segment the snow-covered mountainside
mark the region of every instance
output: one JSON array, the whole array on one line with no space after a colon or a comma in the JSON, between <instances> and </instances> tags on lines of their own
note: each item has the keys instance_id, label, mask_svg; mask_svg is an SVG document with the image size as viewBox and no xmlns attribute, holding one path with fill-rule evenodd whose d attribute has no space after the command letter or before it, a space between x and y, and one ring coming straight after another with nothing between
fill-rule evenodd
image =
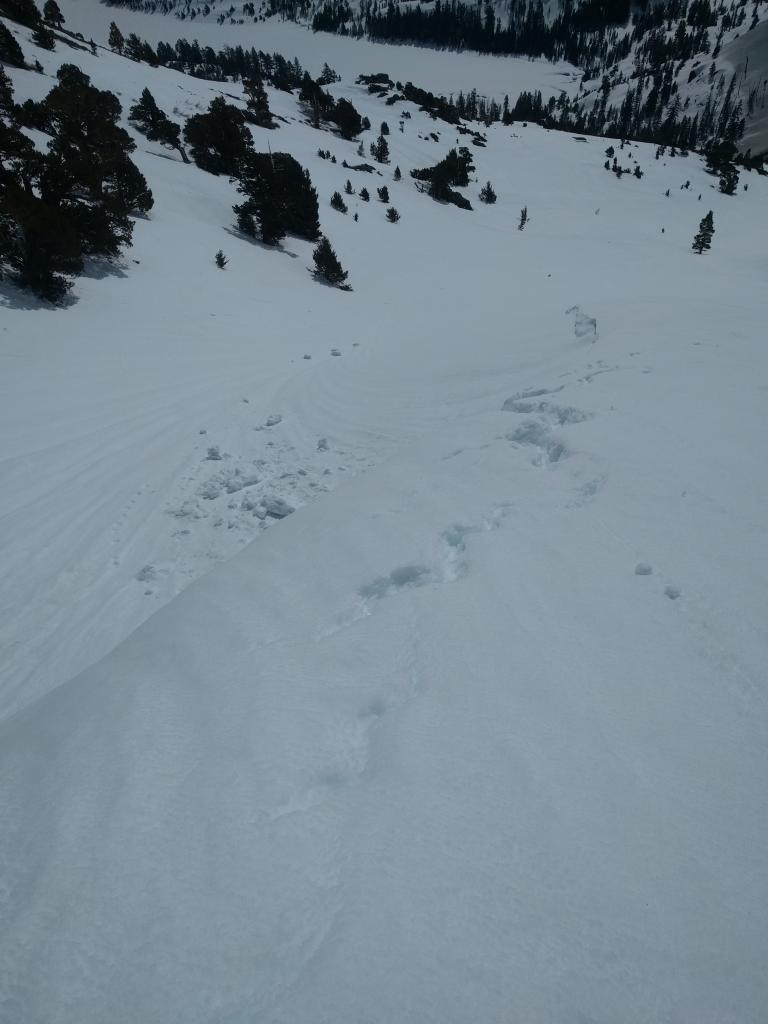
<instances>
[{"instance_id":1,"label":"snow-covered mountainside","mask_svg":"<svg viewBox=\"0 0 768 1024\"><path fill-rule=\"evenodd\" d=\"M179 124L220 96L243 107L241 83L208 81L130 60L107 49L109 22L154 43L183 34L173 19L61 0L67 27L95 40L97 50L34 47L28 29L4 22L42 72L7 67L17 103L46 96L65 61L117 95L155 206L134 224L133 246L112 264L90 260L64 306L54 307L0 279L0 1021L16 1024L409 1024L519 1021L528 1024L764 1024L768 1002L768 629L768 479L763 471L768 393L765 282L768 271L768 177L744 171L735 195L724 195L698 155L658 154L655 145L612 143L623 177L605 169L607 141L522 124L470 125L484 145L404 99L389 104L355 79L380 72L447 96L475 88L490 96L577 87L569 65L382 45L309 31L293 23L195 25L202 46L239 45L295 57L315 76L327 61L341 77L328 91L351 101L374 127L361 135L371 172L359 170L358 142L312 126L296 94L267 87L277 129L251 128L257 152L290 153L308 170L319 195L321 224L349 275L348 293L312 279L312 243L288 236L276 249L245 237L235 226L236 187L139 133L126 115L145 87ZM408 172L433 165L458 144L472 151L471 211L432 200ZM715 229L710 252L692 253L691 241L710 209ZM390 125L388 165L367 157L382 120ZM487 180L499 196L493 205L477 201ZM329 207L338 190L349 212Z\"/></svg>"},{"instance_id":2,"label":"snow-covered mountainside","mask_svg":"<svg viewBox=\"0 0 768 1024\"><path fill-rule=\"evenodd\" d=\"M653 4L632 5L626 0L581 0L545 3L535 0L498 0L482 4L405 2L381 4L367 0L246 0L234 4L224 0L116 0L117 7L163 15L155 21L190 28L207 36L212 27L223 29L227 38L277 16L348 41L362 39L490 54L509 54L568 62L581 70L562 86L556 107L540 107L515 111L519 118L595 134L632 138L699 150L727 130L744 154L759 155L768 152L766 126L768 67L768 4L763 0L734 0L716 5L708 0L656 0ZM487 91L478 83L481 120L501 120L510 98L497 79Z\"/></svg>"}]
</instances>

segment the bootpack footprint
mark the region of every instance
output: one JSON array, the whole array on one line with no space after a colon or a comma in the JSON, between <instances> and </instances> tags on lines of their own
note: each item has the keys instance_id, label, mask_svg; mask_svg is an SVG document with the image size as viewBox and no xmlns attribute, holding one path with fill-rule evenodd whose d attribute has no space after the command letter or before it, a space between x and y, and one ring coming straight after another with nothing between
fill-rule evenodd
<instances>
[{"instance_id":1,"label":"bootpack footprint","mask_svg":"<svg viewBox=\"0 0 768 1024\"><path fill-rule=\"evenodd\" d=\"M527 420L513 431L506 434L505 438L516 445L533 447L536 451L533 461L535 465L553 465L558 463L568 456L569 450L563 441L554 436L549 425L539 420Z\"/></svg>"}]
</instances>

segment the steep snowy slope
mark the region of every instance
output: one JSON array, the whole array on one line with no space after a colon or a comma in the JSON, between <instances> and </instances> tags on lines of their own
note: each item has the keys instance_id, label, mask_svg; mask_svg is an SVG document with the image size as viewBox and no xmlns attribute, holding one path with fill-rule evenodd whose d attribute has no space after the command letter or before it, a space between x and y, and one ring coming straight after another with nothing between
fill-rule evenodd
<instances>
[{"instance_id":1,"label":"steep snowy slope","mask_svg":"<svg viewBox=\"0 0 768 1024\"><path fill-rule=\"evenodd\" d=\"M255 140L292 153L312 171L324 223L355 288L346 295L310 279L311 246L289 239L277 254L238 237L231 227L235 189L138 137L137 159L157 199L121 269L75 283L75 303L63 310L40 309L3 281L0 296L3 652L0 745L0 1018L17 1024L465 1022L478 1021L760 1024L765 1020L768 875L767 535L765 306L767 179L748 175L749 191L722 197L697 158L653 160L653 146L618 151L623 166L639 161L645 176L617 178L603 169L605 141L521 128L488 130L467 213L417 193L407 171L442 158L456 136L412 107L402 134L395 111L353 85L353 73L383 68L326 54L315 37L316 62L336 62L345 94L376 124L389 120L392 162L378 179L342 169L356 147L302 124L295 98L269 91L282 127ZM145 84L177 119L238 88L201 82L101 53L77 62L128 106ZM345 218L326 204L349 176L356 190L385 183L403 219L389 225L382 204L354 200ZM717 227L711 254L690 253L692 234L710 207ZM52 79L14 71L17 99L45 94ZM265 500L304 507L282 519L259 519ZM475 201L487 178L500 194L493 208ZM39 55L49 74L70 54ZM224 273L211 262L218 247L231 258Z\"/></svg>"},{"instance_id":2,"label":"steep snowy slope","mask_svg":"<svg viewBox=\"0 0 768 1024\"><path fill-rule=\"evenodd\" d=\"M739 146L745 151L750 150L755 154L768 152L768 20L760 23L752 32L741 35L723 47L720 58L738 77L740 94L744 96L747 116L747 128ZM750 111L748 104L748 98L752 89L757 91Z\"/></svg>"},{"instance_id":3,"label":"steep snowy slope","mask_svg":"<svg viewBox=\"0 0 768 1024\"><path fill-rule=\"evenodd\" d=\"M430 282L413 276L413 266L429 266L436 238L452 240L467 221L417 195L410 181L392 182L392 171L399 160L403 171L439 160L456 140L450 129L415 113L403 134L397 131L396 111L368 95L347 73L337 93L352 96L375 125L391 120L393 160L380 177L343 170L341 160L358 163L355 144L306 128L295 97L271 91L273 109L285 119L277 132L255 129L257 147L289 150L310 170L321 197L323 223L351 271L355 294L344 297L310 280L311 246L292 239L281 253L265 250L236 235L231 206L239 197L230 182L204 173L136 133L137 160L156 196L151 218L136 225L134 247L111 276L78 280L72 310L30 309L29 297L10 288L2 325L5 400L0 407L0 434L5 450L2 645L5 653L0 694L0 715L7 714L95 661L214 561L235 551L267 524L241 505L240 484L256 476L260 494L297 505L387 452L400 427L386 423L372 433L354 419L347 428L310 396L323 386L332 347L375 343L393 331L416 330L432 310L420 308ZM241 96L239 86L213 84L141 65L102 50L97 57L62 46L52 55L28 45L28 33L14 28L28 53L45 64L47 75L12 70L17 101L46 95L60 62L75 59L98 86L116 90L126 111L147 85L170 116L180 118L206 108L214 95ZM387 184L404 220L395 226L386 223L383 204L355 202L359 224L330 210L327 200L351 176L357 189ZM287 419L275 430L259 428L306 392L317 417L299 426ZM522 189L505 203L507 223L527 199ZM222 246L231 260L224 275L213 266L213 254ZM317 148L331 146L339 164L317 159ZM464 273L466 254L457 248L454 275ZM528 62L507 61L528 81ZM208 448L219 447L223 461L207 460ZM318 57L309 68L318 75L324 58ZM461 313L468 326L474 319L468 307ZM317 451L320 438L333 450ZM441 141L419 137L437 131ZM413 250L425 254L412 265Z\"/></svg>"}]
</instances>

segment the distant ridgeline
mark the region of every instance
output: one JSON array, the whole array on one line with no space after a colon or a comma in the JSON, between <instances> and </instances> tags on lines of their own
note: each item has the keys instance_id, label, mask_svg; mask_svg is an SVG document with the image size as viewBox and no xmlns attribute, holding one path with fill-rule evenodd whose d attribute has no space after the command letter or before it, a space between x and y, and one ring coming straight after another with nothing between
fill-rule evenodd
<instances>
[{"instance_id":1,"label":"distant ridgeline","mask_svg":"<svg viewBox=\"0 0 768 1024\"><path fill-rule=\"evenodd\" d=\"M364 0L353 8L346 0L325 0L320 4L284 0L223 6L214 2L199 5L187 0L112 0L113 5L174 15L182 21L210 15L219 7L218 21L240 24L277 14L298 21L309 21L315 30L396 42L408 42L501 55L521 55L567 61L584 70L579 96L544 99L539 92L525 93L502 104L471 93L444 101L457 117L486 122L528 120L550 128L643 141L703 151L717 141L737 142L744 132L746 112L751 113L760 99L757 85L743 98L734 77L729 81L715 66L724 33L745 26L745 32L758 23L758 8L768 0L736 0L716 7L708 0L663 0L630 6L629 0L564 0L555 17L548 20L540 1L511 4L504 22L493 5L465 4L458 0L420 4L385 4ZM218 51L182 41L174 47L159 44L156 61L210 79L242 74L242 49ZM704 105L692 110L690 100L680 100L676 78L687 62L692 62L687 81L706 79L709 90ZM620 98L610 102L615 89L627 85ZM632 70L619 67L631 55Z\"/></svg>"}]
</instances>

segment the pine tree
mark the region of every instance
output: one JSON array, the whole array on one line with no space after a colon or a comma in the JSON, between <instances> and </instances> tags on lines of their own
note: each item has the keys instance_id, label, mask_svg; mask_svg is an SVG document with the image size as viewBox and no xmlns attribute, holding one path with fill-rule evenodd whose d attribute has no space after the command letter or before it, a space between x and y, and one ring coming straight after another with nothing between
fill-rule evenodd
<instances>
[{"instance_id":1,"label":"pine tree","mask_svg":"<svg viewBox=\"0 0 768 1024\"><path fill-rule=\"evenodd\" d=\"M719 190L722 194L729 195L734 195L737 190L739 179L739 170L732 164L728 164L721 169L719 183Z\"/></svg>"},{"instance_id":2,"label":"pine tree","mask_svg":"<svg viewBox=\"0 0 768 1024\"><path fill-rule=\"evenodd\" d=\"M711 248L711 243L715 230L713 220L713 212L709 211L707 215L701 220L698 231L694 238L692 246L692 250L698 254L701 254Z\"/></svg>"},{"instance_id":3,"label":"pine tree","mask_svg":"<svg viewBox=\"0 0 768 1024\"><path fill-rule=\"evenodd\" d=\"M332 194L330 202L331 207L339 212L346 214L348 210L347 206L340 193L337 191Z\"/></svg>"},{"instance_id":4,"label":"pine tree","mask_svg":"<svg viewBox=\"0 0 768 1024\"><path fill-rule=\"evenodd\" d=\"M129 156L136 144L119 124L121 104L113 93L93 87L88 76L70 63L59 67L57 83L41 103L28 102L21 108L23 119L32 121L50 136L47 153L40 153L14 125L3 123L0 132L0 261L13 272L20 284L48 300L58 301L70 286L69 276L81 271L83 256L115 258L132 237L131 213L150 211L154 200L144 177ZM11 95L0 80L0 100L7 118Z\"/></svg>"},{"instance_id":5,"label":"pine tree","mask_svg":"<svg viewBox=\"0 0 768 1024\"><path fill-rule=\"evenodd\" d=\"M0 20L0 62L23 69L26 65L23 53L15 37L3 22Z\"/></svg>"},{"instance_id":6,"label":"pine tree","mask_svg":"<svg viewBox=\"0 0 768 1024\"><path fill-rule=\"evenodd\" d=\"M274 245L289 232L302 238L313 241L320 236L318 198L308 172L288 153L253 153L246 160L241 171L238 190L245 197L245 202L233 207L240 230L254 238L258 232L264 244Z\"/></svg>"},{"instance_id":7,"label":"pine tree","mask_svg":"<svg viewBox=\"0 0 768 1024\"><path fill-rule=\"evenodd\" d=\"M334 101L332 96L322 89L320 85L312 79L308 72L305 72L303 77L299 94L299 99L307 111L311 115L313 127L319 128L322 120L326 119L334 106Z\"/></svg>"},{"instance_id":8,"label":"pine tree","mask_svg":"<svg viewBox=\"0 0 768 1024\"><path fill-rule=\"evenodd\" d=\"M328 120L337 125L342 136L350 140L356 137L363 129L362 119L353 104L344 98L340 98L333 106L328 116Z\"/></svg>"},{"instance_id":9,"label":"pine tree","mask_svg":"<svg viewBox=\"0 0 768 1024\"><path fill-rule=\"evenodd\" d=\"M124 37L115 22L111 22L109 30L108 40L108 44L111 49L117 53L122 54L125 42Z\"/></svg>"},{"instance_id":10,"label":"pine tree","mask_svg":"<svg viewBox=\"0 0 768 1024\"><path fill-rule=\"evenodd\" d=\"M523 231L528 221L528 215L527 206L521 209L520 220L519 219L518 230Z\"/></svg>"},{"instance_id":11,"label":"pine tree","mask_svg":"<svg viewBox=\"0 0 768 1024\"><path fill-rule=\"evenodd\" d=\"M144 134L156 123L162 113L149 89L145 87L142 92L139 101L130 108L128 116L131 121L135 122L140 131Z\"/></svg>"},{"instance_id":12,"label":"pine tree","mask_svg":"<svg viewBox=\"0 0 768 1024\"><path fill-rule=\"evenodd\" d=\"M497 200L497 195L494 190L490 181L487 181L479 193L479 197L481 201L487 204L494 204Z\"/></svg>"},{"instance_id":13,"label":"pine tree","mask_svg":"<svg viewBox=\"0 0 768 1024\"><path fill-rule=\"evenodd\" d=\"M259 76L243 78L242 85L247 98L246 111L246 118L250 123L260 127L271 129L275 127L274 119L269 106L268 97L262 81Z\"/></svg>"},{"instance_id":14,"label":"pine tree","mask_svg":"<svg viewBox=\"0 0 768 1024\"><path fill-rule=\"evenodd\" d=\"M376 141L370 145L370 151L371 155L377 162L385 164L389 162L389 146L385 137L381 134Z\"/></svg>"},{"instance_id":15,"label":"pine tree","mask_svg":"<svg viewBox=\"0 0 768 1024\"><path fill-rule=\"evenodd\" d=\"M252 137L245 125L245 115L241 110L227 103L223 97L216 97L210 104L207 112L189 118L184 129L184 138L189 146L194 162L202 169L216 175L223 174L236 177L252 149Z\"/></svg>"},{"instance_id":16,"label":"pine tree","mask_svg":"<svg viewBox=\"0 0 768 1024\"><path fill-rule=\"evenodd\" d=\"M389 207L386 212L387 220L391 223L395 223L400 220L400 215L396 208L392 207Z\"/></svg>"},{"instance_id":17,"label":"pine tree","mask_svg":"<svg viewBox=\"0 0 768 1024\"><path fill-rule=\"evenodd\" d=\"M11 81L2 65L0 63L0 115L13 119L15 111L13 93L13 87Z\"/></svg>"},{"instance_id":18,"label":"pine tree","mask_svg":"<svg viewBox=\"0 0 768 1024\"><path fill-rule=\"evenodd\" d=\"M402 177L401 171L399 167L400 166L396 166L394 171L393 178L396 181L400 181Z\"/></svg>"},{"instance_id":19,"label":"pine tree","mask_svg":"<svg viewBox=\"0 0 768 1024\"><path fill-rule=\"evenodd\" d=\"M326 62L323 66L322 72L318 79L318 83L323 86L335 83L341 80L340 77Z\"/></svg>"},{"instance_id":20,"label":"pine tree","mask_svg":"<svg viewBox=\"0 0 768 1024\"><path fill-rule=\"evenodd\" d=\"M3 0L0 4L0 14L20 24L33 29L41 22L42 18L40 11L33 0Z\"/></svg>"},{"instance_id":21,"label":"pine tree","mask_svg":"<svg viewBox=\"0 0 768 1024\"><path fill-rule=\"evenodd\" d=\"M349 273L343 270L336 254L327 238L323 236L313 254L313 258L315 265L315 275L336 286L344 286Z\"/></svg>"},{"instance_id":22,"label":"pine tree","mask_svg":"<svg viewBox=\"0 0 768 1024\"><path fill-rule=\"evenodd\" d=\"M178 151L186 164L190 162L181 143L181 126L171 121L164 112L158 107L154 98L148 88L144 88L139 101L129 111L129 120L135 123L138 130L151 141L158 141L162 144Z\"/></svg>"},{"instance_id":23,"label":"pine tree","mask_svg":"<svg viewBox=\"0 0 768 1024\"><path fill-rule=\"evenodd\" d=\"M118 255L121 246L130 244L133 229L127 215L133 211L146 212L152 207L153 199L144 177L128 157L136 145L120 124L121 104L115 94L92 86L89 77L72 64L63 64L57 72L58 83L41 104L53 135L40 188L41 197L47 202L64 208L75 223L80 236L83 253L111 257Z\"/></svg>"},{"instance_id":24,"label":"pine tree","mask_svg":"<svg viewBox=\"0 0 768 1024\"><path fill-rule=\"evenodd\" d=\"M49 302L59 302L73 285L69 277L77 274L83 269L81 247L77 232L70 219L63 213L26 191L17 189L8 191L0 199L0 264L9 268L20 287L27 289Z\"/></svg>"},{"instance_id":25,"label":"pine tree","mask_svg":"<svg viewBox=\"0 0 768 1024\"><path fill-rule=\"evenodd\" d=\"M215 255L215 264L218 268L223 270L229 261L220 248Z\"/></svg>"},{"instance_id":26,"label":"pine tree","mask_svg":"<svg viewBox=\"0 0 768 1024\"><path fill-rule=\"evenodd\" d=\"M363 187L359 193L359 197L361 201L366 202L370 201L370 195L367 188Z\"/></svg>"},{"instance_id":27,"label":"pine tree","mask_svg":"<svg viewBox=\"0 0 768 1024\"><path fill-rule=\"evenodd\" d=\"M350 180L347 179L344 190L347 195L353 195L354 191Z\"/></svg>"},{"instance_id":28,"label":"pine tree","mask_svg":"<svg viewBox=\"0 0 768 1024\"><path fill-rule=\"evenodd\" d=\"M60 8L55 0L46 0L43 9L43 16L46 21L60 29L64 23L65 20Z\"/></svg>"},{"instance_id":29,"label":"pine tree","mask_svg":"<svg viewBox=\"0 0 768 1024\"><path fill-rule=\"evenodd\" d=\"M387 122L382 122L380 129L380 136L386 136L390 134L390 130Z\"/></svg>"},{"instance_id":30,"label":"pine tree","mask_svg":"<svg viewBox=\"0 0 768 1024\"><path fill-rule=\"evenodd\" d=\"M39 152L30 140L19 128L20 124L27 127L22 118L17 121L17 114L24 112L27 102L20 108L15 108L12 85L2 66L0 66L0 113L7 121L0 120L0 197L4 192L19 189L32 194L46 161L45 156Z\"/></svg>"},{"instance_id":31,"label":"pine tree","mask_svg":"<svg viewBox=\"0 0 768 1024\"><path fill-rule=\"evenodd\" d=\"M377 188L377 192L379 200L384 203L389 203L390 199L388 189L385 185L381 187Z\"/></svg>"}]
</instances>

